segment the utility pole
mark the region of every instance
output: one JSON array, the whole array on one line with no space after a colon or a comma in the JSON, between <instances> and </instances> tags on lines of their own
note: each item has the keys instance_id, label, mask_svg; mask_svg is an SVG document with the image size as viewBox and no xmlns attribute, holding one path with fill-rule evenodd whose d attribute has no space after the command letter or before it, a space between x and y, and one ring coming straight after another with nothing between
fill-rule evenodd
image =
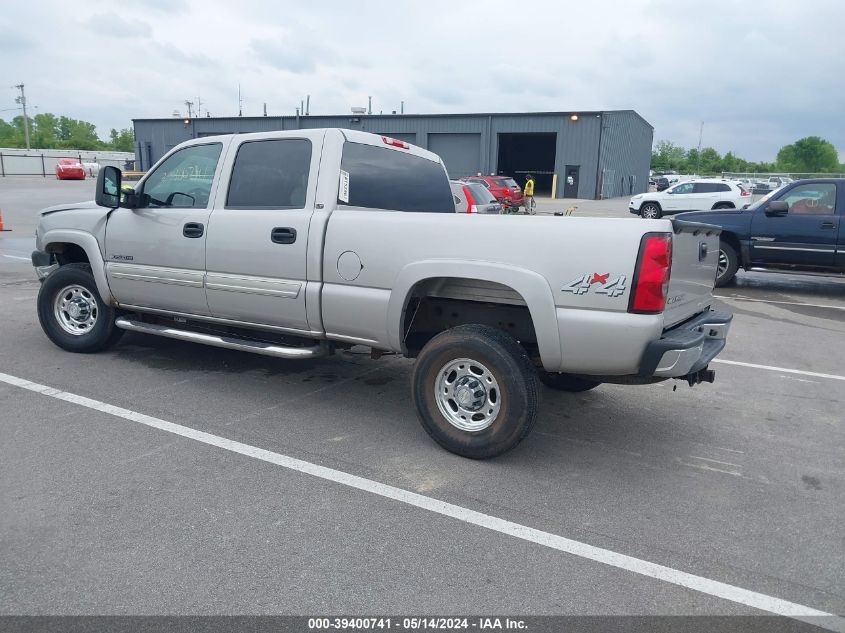
<instances>
[{"instance_id":1,"label":"utility pole","mask_svg":"<svg viewBox=\"0 0 845 633\"><path fill-rule=\"evenodd\" d=\"M242 112L242 108L243 102L241 94L241 88L239 83L238 85L238 95L239 111L238 116L241 117L243 116Z\"/></svg>"},{"instance_id":2,"label":"utility pole","mask_svg":"<svg viewBox=\"0 0 845 633\"><path fill-rule=\"evenodd\" d=\"M401 101L400 104L400 114L404 114L404 101Z\"/></svg>"},{"instance_id":3,"label":"utility pole","mask_svg":"<svg viewBox=\"0 0 845 633\"><path fill-rule=\"evenodd\" d=\"M306 96L305 114L306 116L310 115L310 94Z\"/></svg>"},{"instance_id":4,"label":"utility pole","mask_svg":"<svg viewBox=\"0 0 845 633\"><path fill-rule=\"evenodd\" d=\"M188 117L189 119L193 118L193 111L192 113L193 102L189 100L185 100L184 102L188 109Z\"/></svg>"},{"instance_id":5,"label":"utility pole","mask_svg":"<svg viewBox=\"0 0 845 633\"><path fill-rule=\"evenodd\" d=\"M700 127L700 131L698 145L697 163L696 168L696 172L700 171L701 150L703 134L704 121L702 121ZM701 175L697 173L696 175Z\"/></svg>"},{"instance_id":6,"label":"utility pole","mask_svg":"<svg viewBox=\"0 0 845 633\"><path fill-rule=\"evenodd\" d=\"M265 101L263 104L263 116L266 117L267 115L267 105Z\"/></svg>"},{"instance_id":7,"label":"utility pole","mask_svg":"<svg viewBox=\"0 0 845 633\"><path fill-rule=\"evenodd\" d=\"M372 96L369 96L368 99L368 115L371 115L372 113Z\"/></svg>"},{"instance_id":8,"label":"utility pole","mask_svg":"<svg viewBox=\"0 0 845 633\"><path fill-rule=\"evenodd\" d=\"M31 150L28 121L26 109L26 100L23 82L21 84L14 86L20 90L20 97L16 97L16 103L18 103L22 106L26 149Z\"/></svg>"},{"instance_id":9,"label":"utility pole","mask_svg":"<svg viewBox=\"0 0 845 633\"><path fill-rule=\"evenodd\" d=\"M201 117L201 107L202 101L201 103L201 99L198 95L198 97L196 97L197 103L197 117Z\"/></svg>"}]
</instances>

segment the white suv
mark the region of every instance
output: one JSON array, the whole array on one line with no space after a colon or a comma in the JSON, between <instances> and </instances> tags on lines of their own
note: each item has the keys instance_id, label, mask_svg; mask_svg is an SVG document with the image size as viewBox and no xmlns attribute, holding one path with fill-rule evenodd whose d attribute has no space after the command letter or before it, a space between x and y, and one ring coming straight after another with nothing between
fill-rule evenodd
<instances>
[{"instance_id":1,"label":"white suv","mask_svg":"<svg viewBox=\"0 0 845 633\"><path fill-rule=\"evenodd\" d=\"M644 218L653 219L666 215L696 210L697 211L718 209L743 208L751 202L750 192L733 182L708 179L701 179L687 181L674 185L664 191L639 194L632 197L629 203L629 211Z\"/></svg>"}]
</instances>

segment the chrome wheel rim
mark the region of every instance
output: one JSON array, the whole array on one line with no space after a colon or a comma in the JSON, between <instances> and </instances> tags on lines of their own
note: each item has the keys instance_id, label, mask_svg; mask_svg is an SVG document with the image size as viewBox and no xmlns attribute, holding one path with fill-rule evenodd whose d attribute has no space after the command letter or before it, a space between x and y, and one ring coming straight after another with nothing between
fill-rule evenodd
<instances>
[{"instance_id":1,"label":"chrome wheel rim","mask_svg":"<svg viewBox=\"0 0 845 633\"><path fill-rule=\"evenodd\" d=\"M64 288L57 294L54 303L54 313L56 320L62 329L69 334L76 336L81 336L91 331L96 324L99 310L97 300L89 290L79 285L72 285Z\"/></svg>"},{"instance_id":2,"label":"chrome wheel rim","mask_svg":"<svg viewBox=\"0 0 845 633\"><path fill-rule=\"evenodd\" d=\"M642 213L642 217L648 219L653 219L657 218L657 212L656 208L652 205L647 205L643 209Z\"/></svg>"},{"instance_id":3,"label":"chrome wheel rim","mask_svg":"<svg viewBox=\"0 0 845 633\"><path fill-rule=\"evenodd\" d=\"M728 257L724 251L720 249L719 254L717 268L717 277L721 278L727 272L729 263Z\"/></svg>"},{"instance_id":4,"label":"chrome wheel rim","mask_svg":"<svg viewBox=\"0 0 845 633\"><path fill-rule=\"evenodd\" d=\"M441 413L448 422L458 429L469 432L478 432L487 428L497 419L501 406L501 393L497 380L491 371L480 362L465 357L447 362L440 370L435 385L435 399Z\"/></svg>"}]
</instances>

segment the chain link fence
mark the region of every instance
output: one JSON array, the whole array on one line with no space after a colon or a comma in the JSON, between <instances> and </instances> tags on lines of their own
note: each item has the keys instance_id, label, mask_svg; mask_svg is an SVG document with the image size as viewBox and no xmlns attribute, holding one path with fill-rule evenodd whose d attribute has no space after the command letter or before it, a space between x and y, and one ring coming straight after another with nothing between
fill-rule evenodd
<instances>
[{"instance_id":1,"label":"chain link fence","mask_svg":"<svg viewBox=\"0 0 845 633\"><path fill-rule=\"evenodd\" d=\"M123 170L135 170L135 154L124 152L106 152L63 150L42 150L30 151L10 149L0 149L0 177L13 176L39 176L44 177L55 175L55 167L61 159L70 159L77 160L84 165L88 176L96 176L101 166L109 165L117 167Z\"/></svg>"}]
</instances>

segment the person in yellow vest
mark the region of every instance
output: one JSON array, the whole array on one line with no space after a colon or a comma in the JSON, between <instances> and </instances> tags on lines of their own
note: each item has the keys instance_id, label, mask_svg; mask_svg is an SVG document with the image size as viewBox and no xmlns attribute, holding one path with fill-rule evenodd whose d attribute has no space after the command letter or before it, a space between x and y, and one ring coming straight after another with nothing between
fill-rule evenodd
<instances>
[{"instance_id":1,"label":"person in yellow vest","mask_svg":"<svg viewBox=\"0 0 845 633\"><path fill-rule=\"evenodd\" d=\"M534 198L534 190L535 182L532 174L527 174L523 193L524 195L524 204L527 213L533 215L537 212L535 211L536 204Z\"/></svg>"}]
</instances>

